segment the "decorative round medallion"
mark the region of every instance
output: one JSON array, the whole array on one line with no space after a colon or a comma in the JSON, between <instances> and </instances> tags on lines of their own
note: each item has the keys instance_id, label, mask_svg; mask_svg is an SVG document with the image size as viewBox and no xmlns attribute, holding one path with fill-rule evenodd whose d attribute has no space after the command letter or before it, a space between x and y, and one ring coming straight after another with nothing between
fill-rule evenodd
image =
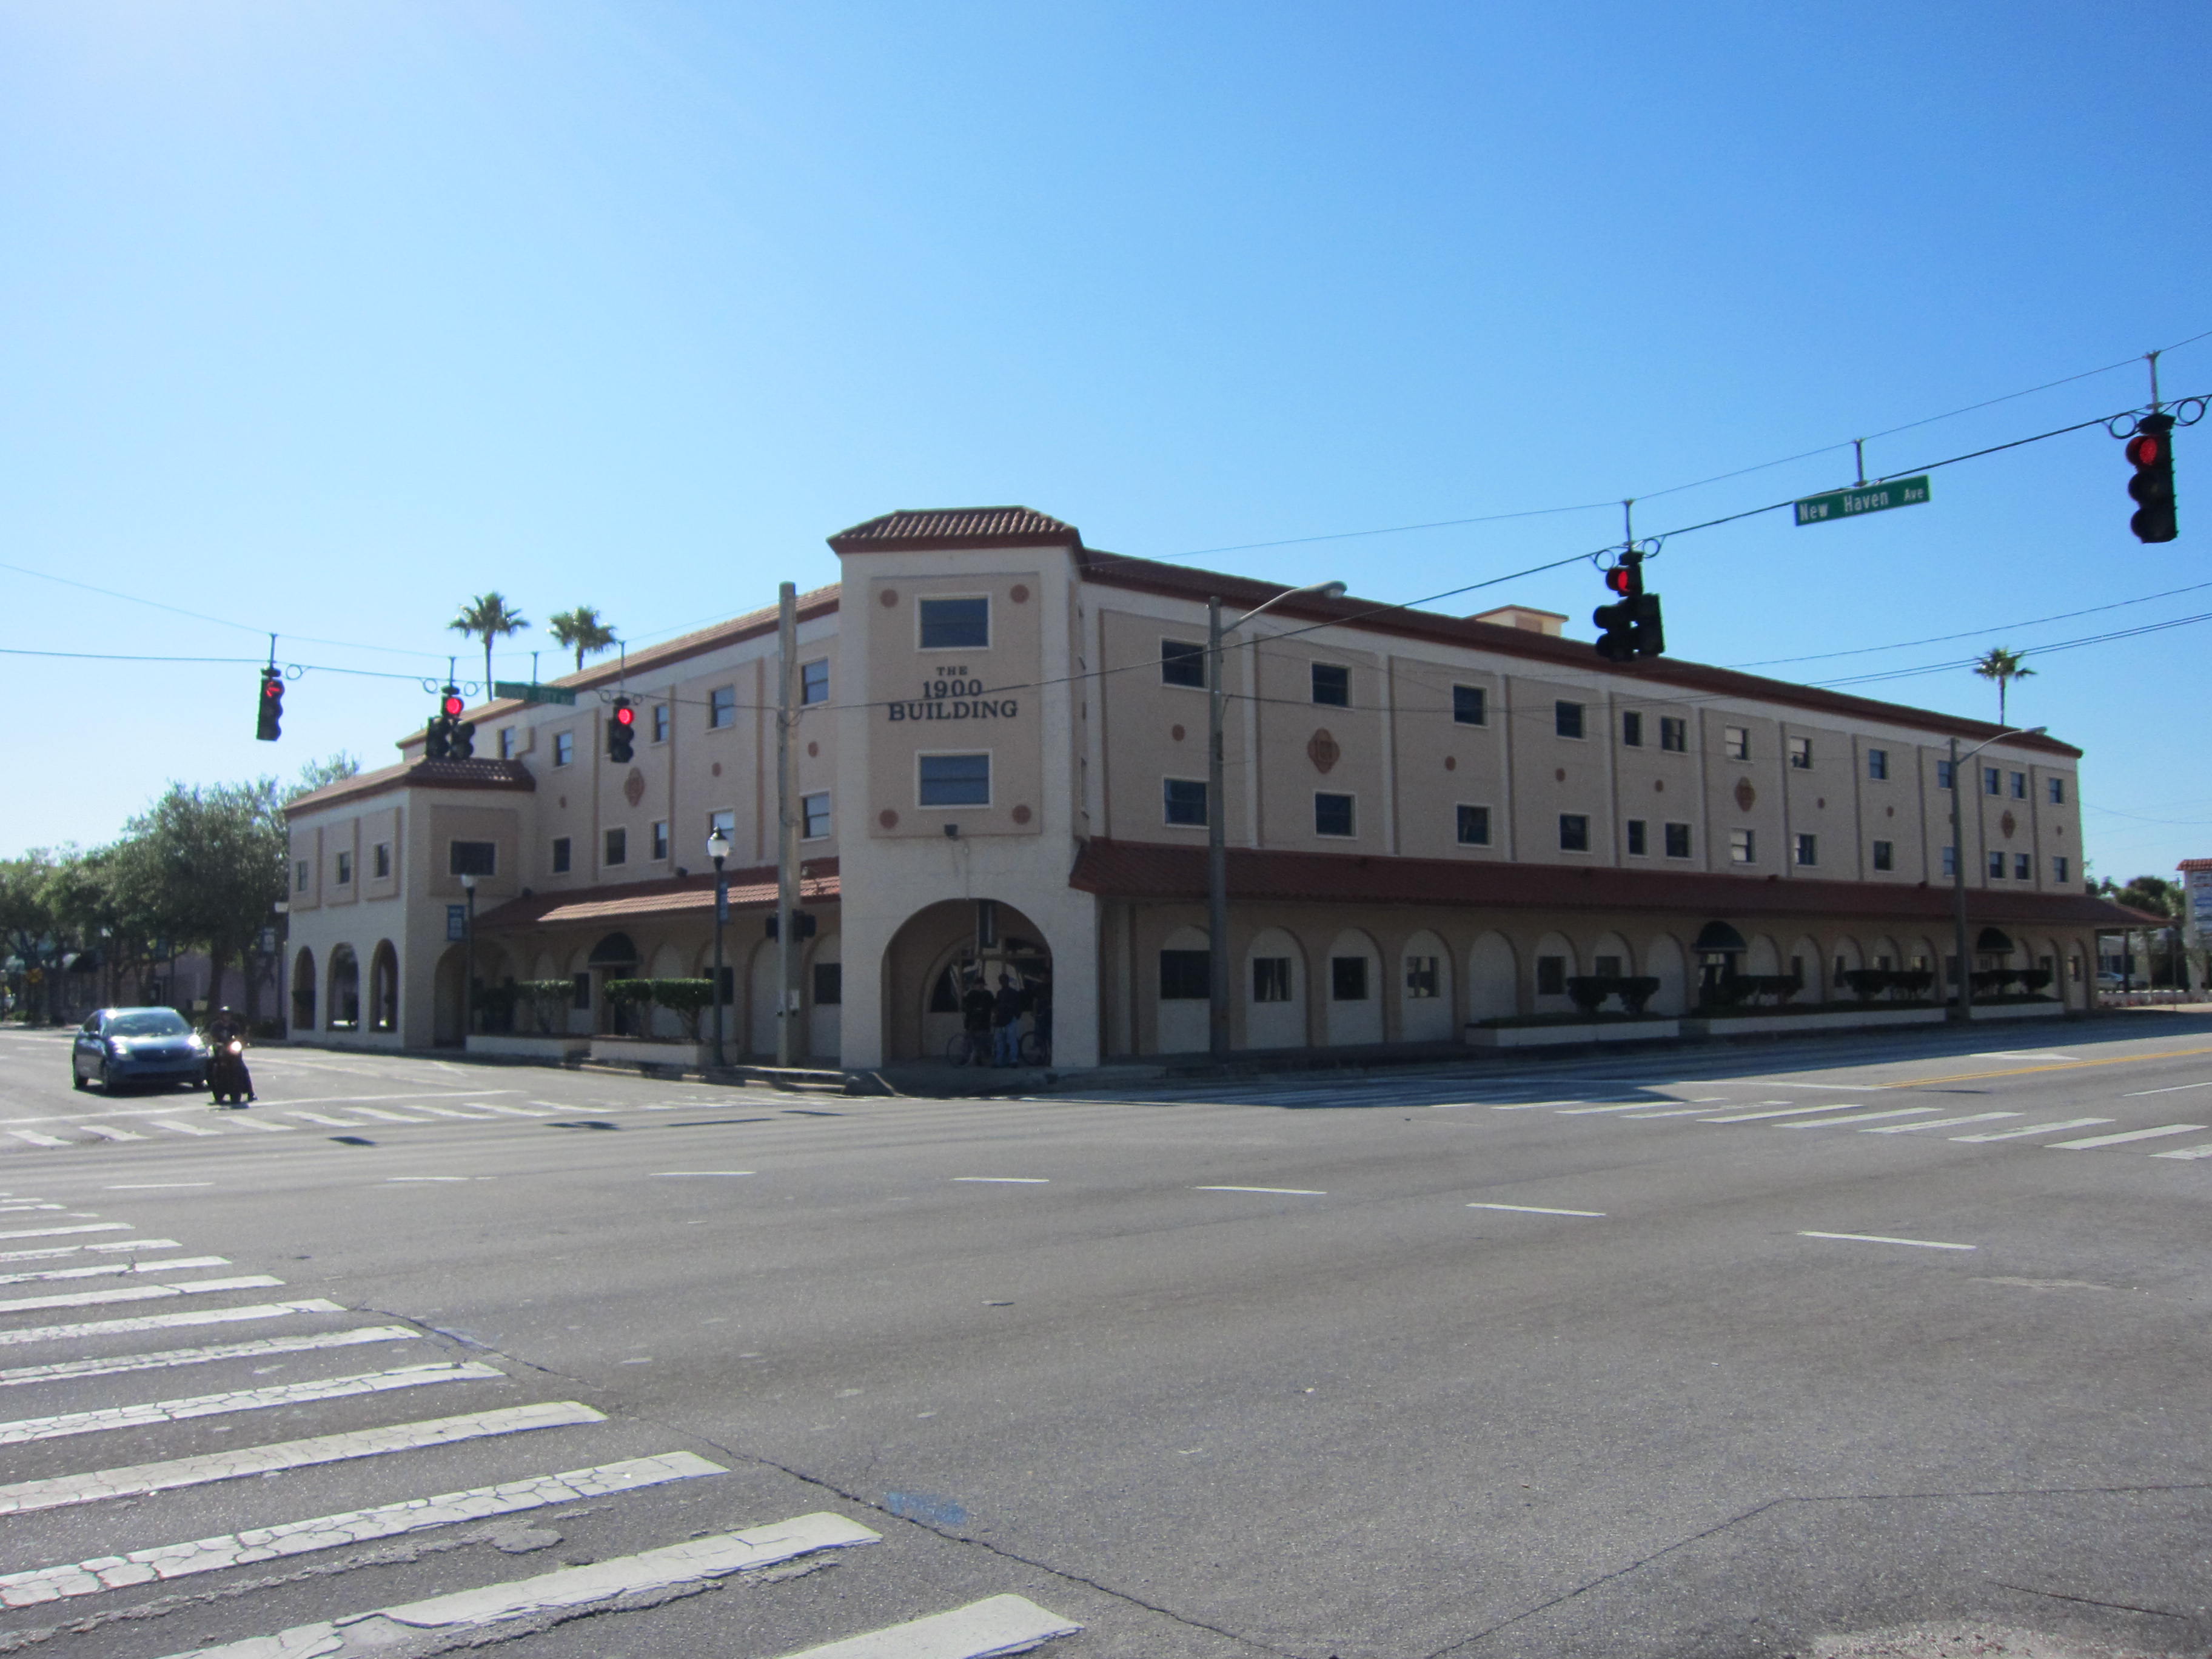
<instances>
[{"instance_id":1,"label":"decorative round medallion","mask_svg":"<svg viewBox=\"0 0 2212 1659\"><path fill-rule=\"evenodd\" d=\"M1026 585L1017 583L1011 588L1009 596L1012 603L1018 605L1026 603L1030 597L1030 591Z\"/></svg>"},{"instance_id":2,"label":"decorative round medallion","mask_svg":"<svg viewBox=\"0 0 2212 1659\"><path fill-rule=\"evenodd\" d=\"M898 603L899 596L896 589L886 587L879 591L879 604L884 608L895 608Z\"/></svg>"},{"instance_id":3,"label":"decorative round medallion","mask_svg":"<svg viewBox=\"0 0 2212 1659\"><path fill-rule=\"evenodd\" d=\"M1331 771L1341 756L1340 747L1327 728L1319 728L1314 732L1308 744L1306 751L1316 769L1325 775Z\"/></svg>"},{"instance_id":4,"label":"decorative round medallion","mask_svg":"<svg viewBox=\"0 0 2212 1659\"><path fill-rule=\"evenodd\" d=\"M1655 793L1663 793L1665 787L1664 780L1654 780L1654 786Z\"/></svg>"},{"instance_id":5,"label":"decorative round medallion","mask_svg":"<svg viewBox=\"0 0 2212 1659\"><path fill-rule=\"evenodd\" d=\"M810 758L819 757L819 741L810 740L807 746L807 753Z\"/></svg>"},{"instance_id":6,"label":"decorative round medallion","mask_svg":"<svg viewBox=\"0 0 2212 1659\"><path fill-rule=\"evenodd\" d=\"M1752 810L1758 798L1757 792L1747 778L1740 778L1734 789L1734 799L1740 811L1747 812Z\"/></svg>"},{"instance_id":7,"label":"decorative round medallion","mask_svg":"<svg viewBox=\"0 0 2212 1659\"><path fill-rule=\"evenodd\" d=\"M1447 756L1444 760L1444 769L1448 771L1455 770L1456 765L1455 757Z\"/></svg>"},{"instance_id":8,"label":"decorative round medallion","mask_svg":"<svg viewBox=\"0 0 2212 1659\"><path fill-rule=\"evenodd\" d=\"M628 804L634 808L639 805L646 791L646 782L640 769L633 766L625 777L622 788L623 796Z\"/></svg>"},{"instance_id":9,"label":"decorative round medallion","mask_svg":"<svg viewBox=\"0 0 2212 1659\"><path fill-rule=\"evenodd\" d=\"M1185 727L1180 724L1171 726L1170 732L1171 739L1178 743L1184 740L1186 735Z\"/></svg>"},{"instance_id":10,"label":"decorative round medallion","mask_svg":"<svg viewBox=\"0 0 2212 1659\"><path fill-rule=\"evenodd\" d=\"M1825 798L1816 798L1816 808L1821 810L1825 810Z\"/></svg>"},{"instance_id":11,"label":"decorative round medallion","mask_svg":"<svg viewBox=\"0 0 2212 1659\"><path fill-rule=\"evenodd\" d=\"M1017 805L1012 808L1011 815L1013 821L1018 824L1025 824L1030 822L1033 815L1031 808L1026 805Z\"/></svg>"},{"instance_id":12,"label":"decorative round medallion","mask_svg":"<svg viewBox=\"0 0 2212 1659\"><path fill-rule=\"evenodd\" d=\"M895 829L899 823L899 815L895 810L887 808L880 811L878 817L878 824L886 830Z\"/></svg>"},{"instance_id":13,"label":"decorative round medallion","mask_svg":"<svg viewBox=\"0 0 2212 1659\"><path fill-rule=\"evenodd\" d=\"M1555 770L1555 781L1565 782L1567 775L1565 769L1558 767Z\"/></svg>"},{"instance_id":14,"label":"decorative round medallion","mask_svg":"<svg viewBox=\"0 0 2212 1659\"><path fill-rule=\"evenodd\" d=\"M1885 808L1886 816L1893 817L1895 814L1895 807L1893 805Z\"/></svg>"},{"instance_id":15,"label":"decorative round medallion","mask_svg":"<svg viewBox=\"0 0 2212 1659\"><path fill-rule=\"evenodd\" d=\"M2017 821L2013 811L2008 809L2003 812L2000 821L2000 828L2004 837L2008 840L2014 836L2017 825Z\"/></svg>"}]
</instances>

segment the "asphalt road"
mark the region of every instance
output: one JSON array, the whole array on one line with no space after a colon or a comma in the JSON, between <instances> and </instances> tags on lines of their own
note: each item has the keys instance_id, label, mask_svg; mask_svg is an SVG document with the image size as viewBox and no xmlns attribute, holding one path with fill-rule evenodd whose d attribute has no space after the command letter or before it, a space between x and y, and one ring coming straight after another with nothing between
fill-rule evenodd
<instances>
[{"instance_id":1,"label":"asphalt road","mask_svg":"<svg viewBox=\"0 0 2212 1659\"><path fill-rule=\"evenodd\" d=\"M0 1648L70 1656L430 1654L509 1635L519 1655L772 1659L868 1637L837 1659L960 1659L1047 1639L1045 1652L1151 1659L1778 1656L1907 1624L1998 1627L2166 1656L2212 1645L2212 1406L2203 1310L2212 1154L2212 1019L2153 1011L2089 1022L1199 1088L1083 1101L813 1099L592 1074L296 1050L253 1055L260 1103L228 1114L196 1097L72 1095L56 1037L0 1037Z\"/></svg>"}]
</instances>

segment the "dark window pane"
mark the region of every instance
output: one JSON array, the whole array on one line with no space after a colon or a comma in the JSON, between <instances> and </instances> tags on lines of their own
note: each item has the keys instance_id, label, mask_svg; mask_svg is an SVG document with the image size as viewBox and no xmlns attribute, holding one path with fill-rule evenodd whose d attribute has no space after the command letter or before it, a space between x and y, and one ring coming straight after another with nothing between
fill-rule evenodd
<instances>
[{"instance_id":1,"label":"dark window pane","mask_svg":"<svg viewBox=\"0 0 2212 1659\"><path fill-rule=\"evenodd\" d=\"M1163 640L1161 643L1162 683L1167 684L1201 688L1205 687L1206 647L1200 644L1173 640Z\"/></svg>"},{"instance_id":2,"label":"dark window pane","mask_svg":"<svg viewBox=\"0 0 2212 1659\"><path fill-rule=\"evenodd\" d=\"M1589 817L1578 814L1560 814L1559 821L1560 849L1570 851L1589 851Z\"/></svg>"},{"instance_id":3,"label":"dark window pane","mask_svg":"<svg viewBox=\"0 0 2212 1659\"><path fill-rule=\"evenodd\" d=\"M1315 798L1316 834L1322 836L1349 837L1354 834L1354 799L1349 794L1317 793Z\"/></svg>"},{"instance_id":4,"label":"dark window pane","mask_svg":"<svg viewBox=\"0 0 2212 1659\"><path fill-rule=\"evenodd\" d=\"M1490 811L1486 806L1462 805L1457 807L1457 838L1460 843L1470 845L1488 845L1491 838Z\"/></svg>"},{"instance_id":5,"label":"dark window pane","mask_svg":"<svg viewBox=\"0 0 2212 1659\"><path fill-rule=\"evenodd\" d=\"M830 696L830 665L825 659L801 664L801 703L811 704L828 702Z\"/></svg>"},{"instance_id":6,"label":"dark window pane","mask_svg":"<svg viewBox=\"0 0 2212 1659\"><path fill-rule=\"evenodd\" d=\"M1621 716L1622 732L1621 740L1625 746L1641 746L1643 743L1643 720L1640 712L1626 711Z\"/></svg>"},{"instance_id":7,"label":"dark window pane","mask_svg":"<svg viewBox=\"0 0 2212 1659\"><path fill-rule=\"evenodd\" d=\"M1626 825L1626 852L1632 855L1645 855L1648 851L1646 822L1640 820L1629 820Z\"/></svg>"},{"instance_id":8,"label":"dark window pane","mask_svg":"<svg viewBox=\"0 0 2212 1659\"><path fill-rule=\"evenodd\" d=\"M449 874L489 876L495 873L496 848L493 842L455 841L449 844Z\"/></svg>"},{"instance_id":9,"label":"dark window pane","mask_svg":"<svg viewBox=\"0 0 2212 1659\"><path fill-rule=\"evenodd\" d=\"M950 599L924 599L919 601L921 647L924 651L988 647L989 644L988 599L981 597Z\"/></svg>"},{"instance_id":10,"label":"dark window pane","mask_svg":"<svg viewBox=\"0 0 2212 1659\"><path fill-rule=\"evenodd\" d=\"M1173 825L1205 826L1207 822L1207 785L1205 781L1170 778L1164 781L1164 805L1165 823Z\"/></svg>"},{"instance_id":11,"label":"dark window pane","mask_svg":"<svg viewBox=\"0 0 2212 1659\"><path fill-rule=\"evenodd\" d=\"M1291 999L1291 958L1272 957L1253 958L1253 1000L1255 1003L1289 1002Z\"/></svg>"},{"instance_id":12,"label":"dark window pane","mask_svg":"<svg viewBox=\"0 0 2212 1659\"><path fill-rule=\"evenodd\" d=\"M817 1006L836 1006L842 1003L842 963L816 963L812 967L813 1000Z\"/></svg>"},{"instance_id":13,"label":"dark window pane","mask_svg":"<svg viewBox=\"0 0 2212 1659\"><path fill-rule=\"evenodd\" d=\"M1349 669L1344 665L1316 663L1311 667L1311 692L1313 703L1335 706L1349 706Z\"/></svg>"},{"instance_id":14,"label":"dark window pane","mask_svg":"<svg viewBox=\"0 0 2212 1659\"><path fill-rule=\"evenodd\" d=\"M1454 685L1453 690L1453 717L1457 723L1482 725L1486 723L1486 694L1484 688L1465 685Z\"/></svg>"},{"instance_id":15,"label":"dark window pane","mask_svg":"<svg viewBox=\"0 0 2212 1659\"><path fill-rule=\"evenodd\" d=\"M987 754L923 756L919 758L920 804L924 806L988 805L990 800L990 757Z\"/></svg>"},{"instance_id":16,"label":"dark window pane","mask_svg":"<svg viewBox=\"0 0 2212 1659\"><path fill-rule=\"evenodd\" d=\"M1579 738L1584 736L1584 706L1577 702L1558 701L1555 704L1555 733L1560 737Z\"/></svg>"},{"instance_id":17,"label":"dark window pane","mask_svg":"<svg viewBox=\"0 0 2212 1659\"><path fill-rule=\"evenodd\" d=\"M1164 950L1159 952L1159 996L1162 1000L1205 1000L1210 997L1210 951L1203 950Z\"/></svg>"},{"instance_id":18,"label":"dark window pane","mask_svg":"<svg viewBox=\"0 0 2212 1659\"><path fill-rule=\"evenodd\" d=\"M1536 958L1536 991L1539 995L1564 995L1566 976L1566 959L1561 957L1547 956Z\"/></svg>"},{"instance_id":19,"label":"dark window pane","mask_svg":"<svg viewBox=\"0 0 2212 1659\"><path fill-rule=\"evenodd\" d=\"M1332 1000L1342 1001L1363 1001L1368 999L1368 959L1363 956L1331 957Z\"/></svg>"},{"instance_id":20,"label":"dark window pane","mask_svg":"<svg viewBox=\"0 0 2212 1659\"><path fill-rule=\"evenodd\" d=\"M1686 859L1692 856L1691 842L1691 826L1686 823L1668 823L1665 827L1665 854L1669 857Z\"/></svg>"}]
</instances>

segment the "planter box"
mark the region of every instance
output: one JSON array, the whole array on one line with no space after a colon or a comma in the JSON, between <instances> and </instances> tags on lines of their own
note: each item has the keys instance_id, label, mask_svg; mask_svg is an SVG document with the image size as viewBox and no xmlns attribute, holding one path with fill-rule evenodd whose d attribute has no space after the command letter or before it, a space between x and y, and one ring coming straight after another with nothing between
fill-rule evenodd
<instances>
[{"instance_id":1,"label":"planter box","mask_svg":"<svg viewBox=\"0 0 2212 1659\"><path fill-rule=\"evenodd\" d=\"M1465 1035L1469 1046L1501 1048L1588 1044L1672 1039L1680 1035L1683 1023L1673 1018L1644 1019L1517 1026L1468 1025Z\"/></svg>"},{"instance_id":2,"label":"planter box","mask_svg":"<svg viewBox=\"0 0 2212 1659\"><path fill-rule=\"evenodd\" d=\"M1686 1018L1680 1023L1685 1035L1708 1037L1742 1035L1820 1032L1942 1023L1946 1012L1940 1008L1908 1008L1884 1009L1871 1007L1864 1011L1844 1010L1794 1014L1784 1012L1760 1015Z\"/></svg>"},{"instance_id":3,"label":"planter box","mask_svg":"<svg viewBox=\"0 0 2212 1659\"><path fill-rule=\"evenodd\" d=\"M594 1036L589 1039L589 1059L595 1063L699 1071L711 1062L712 1043L696 1043L686 1041Z\"/></svg>"},{"instance_id":4,"label":"planter box","mask_svg":"<svg viewBox=\"0 0 2212 1659\"><path fill-rule=\"evenodd\" d=\"M1972 1005L1970 1011L1973 1022L1993 1019L2063 1018L2069 1012L2064 1004L2052 1000L2030 1003Z\"/></svg>"},{"instance_id":5,"label":"planter box","mask_svg":"<svg viewBox=\"0 0 2212 1659\"><path fill-rule=\"evenodd\" d=\"M591 1039L582 1035L471 1034L466 1038L465 1053L530 1060L554 1065L565 1065L573 1058L580 1058L588 1049Z\"/></svg>"}]
</instances>

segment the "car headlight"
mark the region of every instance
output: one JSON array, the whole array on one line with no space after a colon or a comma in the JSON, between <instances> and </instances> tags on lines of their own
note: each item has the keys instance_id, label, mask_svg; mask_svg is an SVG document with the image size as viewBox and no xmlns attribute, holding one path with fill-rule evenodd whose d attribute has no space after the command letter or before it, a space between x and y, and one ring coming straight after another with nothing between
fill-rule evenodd
<instances>
[{"instance_id":1,"label":"car headlight","mask_svg":"<svg viewBox=\"0 0 2212 1659\"><path fill-rule=\"evenodd\" d=\"M197 1053L204 1053L206 1049L206 1042L198 1034L195 1033L189 1036L188 1042L189 1048Z\"/></svg>"}]
</instances>

